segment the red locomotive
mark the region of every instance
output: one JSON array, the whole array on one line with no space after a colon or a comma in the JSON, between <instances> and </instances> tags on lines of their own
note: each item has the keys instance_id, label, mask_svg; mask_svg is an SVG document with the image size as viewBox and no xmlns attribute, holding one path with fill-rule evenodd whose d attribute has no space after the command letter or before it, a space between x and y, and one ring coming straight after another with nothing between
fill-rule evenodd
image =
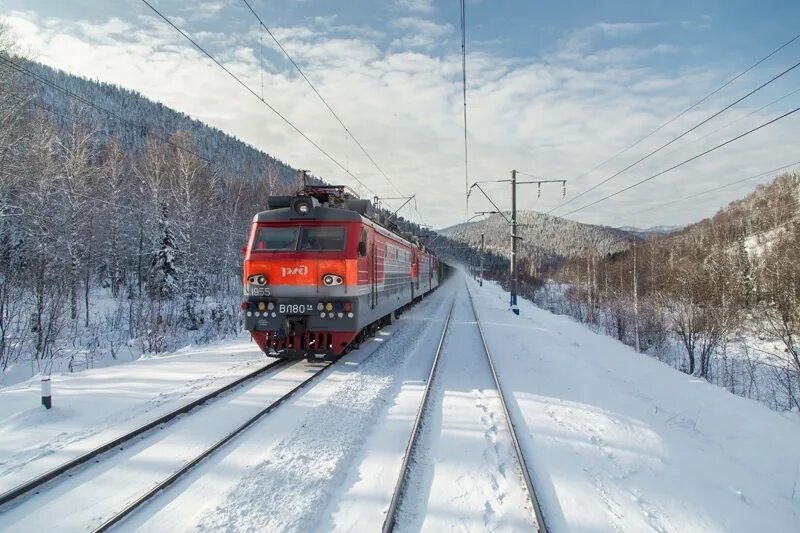
<instances>
[{"instance_id":1,"label":"red locomotive","mask_svg":"<svg viewBox=\"0 0 800 533\"><path fill-rule=\"evenodd\" d=\"M306 186L302 192L294 196L270 197L267 210L258 214L253 218L243 269L245 327L266 354L278 357L334 358L358 346L362 340L393 319L394 315L437 287L439 283L440 269L436 256L415 239L401 234L376 211L369 200L361 200L341 186Z\"/></svg>"}]
</instances>

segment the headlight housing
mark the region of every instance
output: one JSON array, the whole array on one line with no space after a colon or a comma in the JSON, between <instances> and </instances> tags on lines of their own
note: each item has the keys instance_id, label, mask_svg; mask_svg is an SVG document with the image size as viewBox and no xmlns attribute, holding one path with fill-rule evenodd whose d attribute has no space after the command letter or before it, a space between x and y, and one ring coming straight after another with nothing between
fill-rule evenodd
<instances>
[{"instance_id":1,"label":"headlight housing","mask_svg":"<svg viewBox=\"0 0 800 533\"><path fill-rule=\"evenodd\" d=\"M338 275L329 273L322 276L322 281L323 285L328 286L326 287L341 285L343 282L343 278Z\"/></svg>"},{"instance_id":2,"label":"headlight housing","mask_svg":"<svg viewBox=\"0 0 800 533\"><path fill-rule=\"evenodd\" d=\"M259 286L264 286L268 284L268 279L265 275L261 274L255 274L248 277L248 283L252 285Z\"/></svg>"},{"instance_id":3,"label":"headlight housing","mask_svg":"<svg viewBox=\"0 0 800 533\"><path fill-rule=\"evenodd\" d=\"M313 206L313 201L307 198L303 198L296 201L294 207L295 211L300 215L307 215L311 210Z\"/></svg>"}]
</instances>

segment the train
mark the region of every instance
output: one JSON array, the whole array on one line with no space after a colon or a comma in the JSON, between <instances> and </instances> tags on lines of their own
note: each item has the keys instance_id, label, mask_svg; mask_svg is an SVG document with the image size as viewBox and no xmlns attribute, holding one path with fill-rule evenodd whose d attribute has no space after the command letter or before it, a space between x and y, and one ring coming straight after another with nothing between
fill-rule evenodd
<instances>
[{"instance_id":1,"label":"train","mask_svg":"<svg viewBox=\"0 0 800 533\"><path fill-rule=\"evenodd\" d=\"M362 199L347 187L339 185L306 185L292 196L270 196L266 210L254 215L244 253L243 270L244 298L242 304L244 325L257 345L269 356L288 359L333 360L359 347L360 343L394 320L401 312L436 289L444 275L446 266L417 237L403 233L368 200Z\"/></svg>"}]
</instances>

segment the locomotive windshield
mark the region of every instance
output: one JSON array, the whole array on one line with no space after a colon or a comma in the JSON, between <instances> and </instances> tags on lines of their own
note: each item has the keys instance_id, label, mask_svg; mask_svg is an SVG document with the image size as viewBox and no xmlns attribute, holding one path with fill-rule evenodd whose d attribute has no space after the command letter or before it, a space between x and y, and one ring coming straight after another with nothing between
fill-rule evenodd
<instances>
[{"instance_id":1,"label":"locomotive windshield","mask_svg":"<svg viewBox=\"0 0 800 533\"><path fill-rule=\"evenodd\" d=\"M305 251L339 251L344 250L345 244L345 229L333 227L311 227L307 228L301 228L298 244L298 250Z\"/></svg>"},{"instance_id":2,"label":"locomotive windshield","mask_svg":"<svg viewBox=\"0 0 800 533\"><path fill-rule=\"evenodd\" d=\"M253 251L287 251L294 250L297 236L298 228L259 227L253 245Z\"/></svg>"},{"instance_id":3,"label":"locomotive windshield","mask_svg":"<svg viewBox=\"0 0 800 533\"><path fill-rule=\"evenodd\" d=\"M342 251L345 247L345 227L259 227L253 243L253 251L257 252L276 251Z\"/></svg>"}]
</instances>

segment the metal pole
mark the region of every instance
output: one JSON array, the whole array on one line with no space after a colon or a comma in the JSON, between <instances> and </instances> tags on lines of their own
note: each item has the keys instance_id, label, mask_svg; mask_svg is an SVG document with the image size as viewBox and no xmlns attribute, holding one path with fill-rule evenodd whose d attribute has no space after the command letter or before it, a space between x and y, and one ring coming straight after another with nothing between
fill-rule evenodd
<instances>
[{"instance_id":1,"label":"metal pole","mask_svg":"<svg viewBox=\"0 0 800 533\"><path fill-rule=\"evenodd\" d=\"M484 271L484 248L485 240L484 238L485 236L483 232L481 235L481 241L480 264L480 279L479 284L482 288L483 283Z\"/></svg>"},{"instance_id":2,"label":"metal pole","mask_svg":"<svg viewBox=\"0 0 800 533\"><path fill-rule=\"evenodd\" d=\"M516 195L516 179L517 171L512 169L512 177L511 181L512 193L512 233L511 237L512 241L511 261L510 270L510 301L511 309L514 314L519 315L519 309L517 305L517 267L516 263L517 257L517 218Z\"/></svg>"}]
</instances>

